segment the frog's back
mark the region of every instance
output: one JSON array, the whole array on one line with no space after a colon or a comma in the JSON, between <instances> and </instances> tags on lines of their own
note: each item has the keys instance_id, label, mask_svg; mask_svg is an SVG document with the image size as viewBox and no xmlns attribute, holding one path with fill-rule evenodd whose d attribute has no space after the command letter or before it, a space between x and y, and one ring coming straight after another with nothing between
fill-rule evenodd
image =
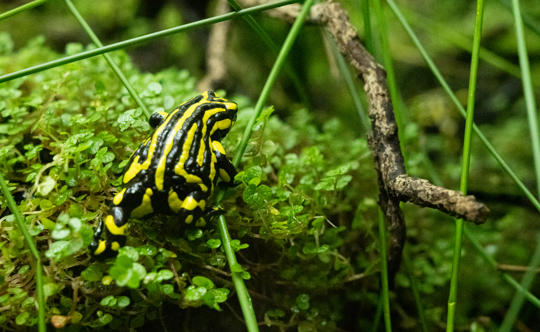
<instances>
[{"instance_id":1,"label":"frog's back","mask_svg":"<svg viewBox=\"0 0 540 332\"><path fill-rule=\"evenodd\" d=\"M216 159L211 144L211 137L213 126L228 114L224 111L227 106L219 99L214 99L203 94L183 104L169 114L157 128L153 134L142 144L134 154L123 179L124 186L128 186L133 183L140 182L156 191L168 191L174 187L180 187L187 191L193 184L198 186L198 190L211 194L216 174Z\"/></svg>"}]
</instances>

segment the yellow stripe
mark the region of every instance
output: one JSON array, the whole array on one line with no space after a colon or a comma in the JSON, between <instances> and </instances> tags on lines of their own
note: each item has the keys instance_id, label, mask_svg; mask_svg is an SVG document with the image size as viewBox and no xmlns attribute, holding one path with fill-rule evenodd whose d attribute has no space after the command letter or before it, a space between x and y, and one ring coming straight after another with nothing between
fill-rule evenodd
<instances>
[{"instance_id":1,"label":"yellow stripe","mask_svg":"<svg viewBox=\"0 0 540 332\"><path fill-rule=\"evenodd\" d=\"M206 149L204 142L204 139L202 138L201 137L200 144L197 158L197 162L199 166L201 166L203 165L205 149ZM204 130L203 132L203 136L204 138Z\"/></svg>"},{"instance_id":2,"label":"yellow stripe","mask_svg":"<svg viewBox=\"0 0 540 332\"><path fill-rule=\"evenodd\" d=\"M124 225L120 227L116 226L114 219L112 215L107 215L107 217L105 219L105 224L109 232L115 235L123 235L125 234L125 230L127 225Z\"/></svg>"},{"instance_id":3,"label":"yellow stripe","mask_svg":"<svg viewBox=\"0 0 540 332\"><path fill-rule=\"evenodd\" d=\"M168 194L168 203L169 207L173 212L178 213L182 208L183 201L179 199L178 195L177 194L174 190L171 189Z\"/></svg>"},{"instance_id":4,"label":"yellow stripe","mask_svg":"<svg viewBox=\"0 0 540 332\"><path fill-rule=\"evenodd\" d=\"M113 241L111 244L111 249L114 251L118 251L120 247L120 245L117 241Z\"/></svg>"},{"instance_id":5,"label":"yellow stripe","mask_svg":"<svg viewBox=\"0 0 540 332\"><path fill-rule=\"evenodd\" d=\"M142 170L150 168L149 167L158 142L158 138L162 131L164 130L168 123L174 117L172 116L181 110L178 108L170 113L170 114L158 128L157 128L152 136L146 160L139 164L139 156L136 157L130 166L128 170L124 175L123 183L127 183L138 173ZM150 138L148 138L144 144L146 144Z\"/></svg>"},{"instance_id":6,"label":"yellow stripe","mask_svg":"<svg viewBox=\"0 0 540 332\"><path fill-rule=\"evenodd\" d=\"M124 193L126 192L126 188L124 188L118 193L114 196L113 203L114 205L118 205L122 202Z\"/></svg>"},{"instance_id":7,"label":"yellow stripe","mask_svg":"<svg viewBox=\"0 0 540 332\"><path fill-rule=\"evenodd\" d=\"M152 189L148 188L147 188L143 197L141 204L137 207L131 212L131 216L135 218L139 218L147 215L152 213L153 209L151 203L151 197L153 193Z\"/></svg>"},{"instance_id":8,"label":"yellow stripe","mask_svg":"<svg viewBox=\"0 0 540 332\"><path fill-rule=\"evenodd\" d=\"M223 120L217 121L214 125L211 132L211 136L217 129L221 130L230 128L232 125L232 121L229 119L225 119Z\"/></svg>"},{"instance_id":9,"label":"yellow stripe","mask_svg":"<svg viewBox=\"0 0 540 332\"><path fill-rule=\"evenodd\" d=\"M183 208L187 210L193 210L199 205L196 199L195 199L191 196L187 196L182 205L182 209Z\"/></svg>"},{"instance_id":10,"label":"yellow stripe","mask_svg":"<svg viewBox=\"0 0 540 332\"><path fill-rule=\"evenodd\" d=\"M221 178L226 182L230 182L230 180L231 180L229 175L228 174L224 169L220 169L219 172Z\"/></svg>"},{"instance_id":11,"label":"yellow stripe","mask_svg":"<svg viewBox=\"0 0 540 332\"><path fill-rule=\"evenodd\" d=\"M155 182L157 190L163 190L164 175L166 164L167 157L171 150L174 142L175 135L169 135L166 142L164 146L164 150L161 155L155 174ZM182 127L187 119L192 116L193 113L196 109L200 105L208 102L208 96L207 92L205 92L202 99L198 102L190 106L182 116L177 122L174 127L172 131L173 133L177 133ZM192 143L194 133L193 128L198 128L195 124L190 128L186 141L191 137L191 141ZM182 157L186 153L185 149L186 145L185 143L182 149ZM188 150L191 145L191 143L188 146ZM193 134L190 135L189 133L192 133L193 130ZM176 167L175 170L176 173Z\"/></svg>"},{"instance_id":12,"label":"yellow stripe","mask_svg":"<svg viewBox=\"0 0 540 332\"><path fill-rule=\"evenodd\" d=\"M225 148L224 150L222 143L218 141L212 141L212 143L211 143L214 150L216 150L220 153L224 155L226 155Z\"/></svg>"},{"instance_id":13,"label":"yellow stripe","mask_svg":"<svg viewBox=\"0 0 540 332\"><path fill-rule=\"evenodd\" d=\"M98 255L105 251L106 247L106 241L102 240L100 240L98 246L94 252L94 255Z\"/></svg>"}]
</instances>

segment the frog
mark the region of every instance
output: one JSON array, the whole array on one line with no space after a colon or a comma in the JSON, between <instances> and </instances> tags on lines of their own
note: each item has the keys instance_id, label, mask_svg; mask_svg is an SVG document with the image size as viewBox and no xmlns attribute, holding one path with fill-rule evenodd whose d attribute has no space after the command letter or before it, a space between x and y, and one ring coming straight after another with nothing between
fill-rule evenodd
<instances>
[{"instance_id":1,"label":"frog","mask_svg":"<svg viewBox=\"0 0 540 332\"><path fill-rule=\"evenodd\" d=\"M237 107L236 103L220 97L211 89L183 103L169 113L159 111L152 114L149 119L149 124L155 131L140 144L129 160L122 178L122 188L113 198L107 215L98 222L90 248L93 256L113 257L126 242L126 229L130 218L140 219L154 214L177 215L180 223L189 224L212 217L218 209L208 209L208 202L218 182L231 186L237 173L235 166L229 161L221 141L228 133L236 121Z\"/></svg>"}]
</instances>

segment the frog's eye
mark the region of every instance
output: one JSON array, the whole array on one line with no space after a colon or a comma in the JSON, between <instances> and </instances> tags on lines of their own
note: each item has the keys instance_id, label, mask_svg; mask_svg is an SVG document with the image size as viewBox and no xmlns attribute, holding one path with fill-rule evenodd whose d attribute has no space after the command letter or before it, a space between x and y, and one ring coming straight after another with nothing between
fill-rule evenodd
<instances>
[{"instance_id":1,"label":"frog's eye","mask_svg":"<svg viewBox=\"0 0 540 332\"><path fill-rule=\"evenodd\" d=\"M165 112L156 112L151 115L149 119L149 123L152 128L155 128L161 124L167 116L168 114Z\"/></svg>"}]
</instances>

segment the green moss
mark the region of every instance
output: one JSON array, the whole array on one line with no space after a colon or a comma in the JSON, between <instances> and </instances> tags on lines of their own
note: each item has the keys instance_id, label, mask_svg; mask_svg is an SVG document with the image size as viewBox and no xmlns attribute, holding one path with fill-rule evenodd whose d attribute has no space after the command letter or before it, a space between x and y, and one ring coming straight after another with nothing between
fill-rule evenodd
<instances>
[{"instance_id":1,"label":"green moss","mask_svg":"<svg viewBox=\"0 0 540 332\"><path fill-rule=\"evenodd\" d=\"M194 226L177 227L180 222L173 216L159 216L132 221L127 246L123 247L116 258L98 262L90 258L87 247L98 219L106 213L109 200L119 188L122 170L129 156L150 131L144 115L110 71L105 61L98 57L9 82L0 86L0 114L0 172L5 175L42 253L47 275L46 288L49 320L52 314L69 316L76 325L98 328L119 329L129 325L136 327L156 319L165 303L174 305L177 310L205 306L221 311L221 303L235 299L230 296L231 285L219 236L212 221ZM236 179L239 185L229 191L224 202L226 217L233 235L233 249L240 254L242 266L232 267L248 281L248 288L259 291L270 288L284 290L271 293L269 300L256 306L269 324L330 328L343 316L338 289L344 286L348 278L368 266L374 274L374 247L364 251L362 260L358 260L356 247L365 241L373 242L372 225L365 219L374 214L375 178L365 140L356 138L336 120L328 120L320 129L306 110L286 110L292 113L284 120L273 115L271 107L261 115ZM35 307L27 304L35 292L33 283L26 281L24 290L17 288L21 274L32 280L34 271L28 270L31 259L8 211L3 210L0 246L4 259L0 261L0 301L9 307L1 316L7 326L35 324ZM152 111L168 110L195 94L194 81L187 72L171 68L155 74L139 73L123 52L112 55ZM36 40L15 53L0 55L0 70L7 72L32 65L35 59L59 57ZM224 144L231 155L253 111L244 97L228 97L240 103L238 121ZM80 44L69 44L65 52L74 53L84 49ZM10 40L2 36L3 49L10 49ZM354 219L357 226L354 231L344 232ZM360 270L357 261L363 262Z\"/></svg>"}]
</instances>

